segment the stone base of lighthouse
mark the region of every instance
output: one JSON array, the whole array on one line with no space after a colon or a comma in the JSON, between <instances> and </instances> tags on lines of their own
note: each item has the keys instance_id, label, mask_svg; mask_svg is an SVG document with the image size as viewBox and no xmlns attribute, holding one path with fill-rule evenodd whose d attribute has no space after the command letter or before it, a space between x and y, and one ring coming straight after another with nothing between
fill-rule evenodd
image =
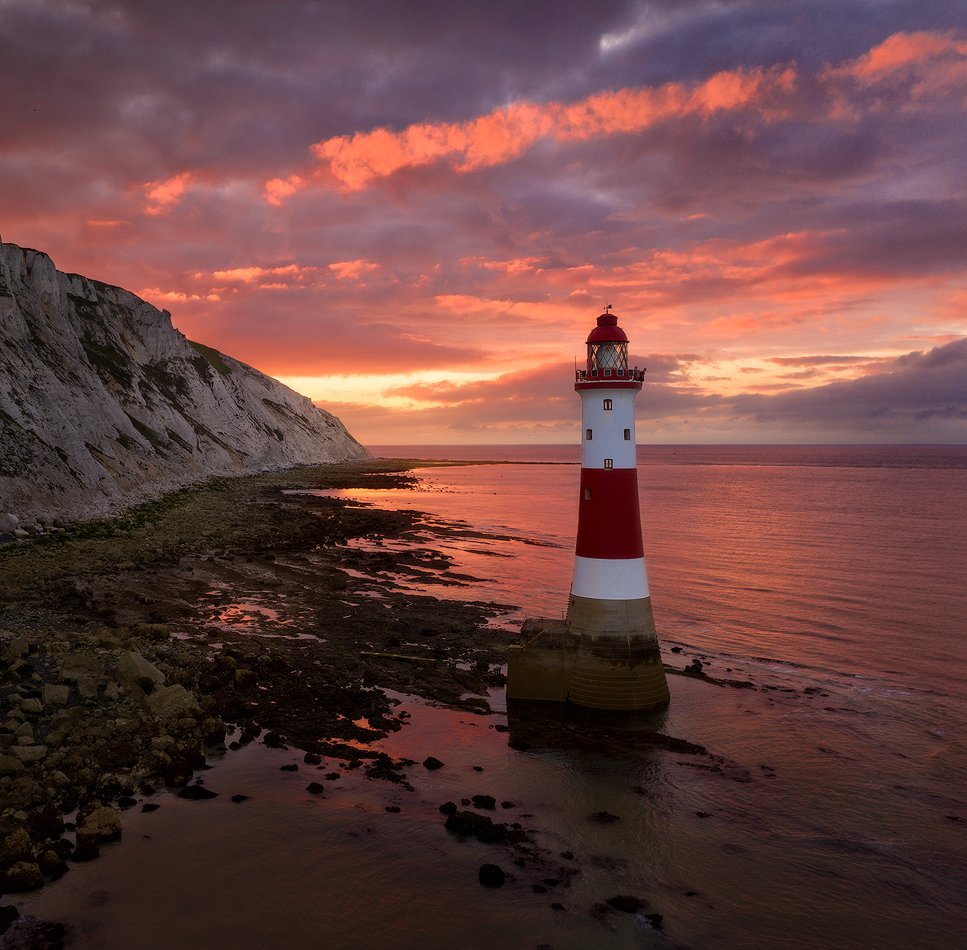
<instances>
[{"instance_id":1,"label":"stone base of lighthouse","mask_svg":"<svg viewBox=\"0 0 967 950\"><path fill-rule=\"evenodd\" d=\"M521 642L508 648L507 699L567 702L584 707L620 711L648 710L665 706L670 698L652 617L650 598L624 601L607 601L571 596L567 621L531 617L522 626Z\"/></svg>"}]
</instances>

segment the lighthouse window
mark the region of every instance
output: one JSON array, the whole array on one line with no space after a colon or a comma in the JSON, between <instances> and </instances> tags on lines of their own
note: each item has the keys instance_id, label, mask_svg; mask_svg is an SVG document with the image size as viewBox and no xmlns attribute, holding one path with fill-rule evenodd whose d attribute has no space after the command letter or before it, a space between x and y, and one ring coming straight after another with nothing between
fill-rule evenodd
<instances>
[{"instance_id":1,"label":"lighthouse window","mask_svg":"<svg viewBox=\"0 0 967 950\"><path fill-rule=\"evenodd\" d=\"M591 489L589 488L585 488L584 491L584 500L591 500Z\"/></svg>"},{"instance_id":2,"label":"lighthouse window","mask_svg":"<svg viewBox=\"0 0 967 950\"><path fill-rule=\"evenodd\" d=\"M586 429L586 439L587 441L591 441L593 436L593 433L591 428Z\"/></svg>"},{"instance_id":3,"label":"lighthouse window","mask_svg":"<svg viewBox=\"0 0 967 950\"><path fill-rule=\"evenodd\" d=\"M631 433L629 428L625 428L624 431L624 440L626 441L630 441L631 437Z\"/></svg>"},{"instance_id":4,"label":"lighthouse window","mask_svg":"<svg viewBox=\"0 0 967 950\"><path fill-rule=\"evenodd\" d=\"M603 399L603 408L606 412L612 410L612 399Z\"/></svg>"},{"instance_id":5,"label":"lighthouse window","mask_svg":"<svg viewBox=\"0 0 967 950\"><path fill-rule=\"evenodd\" d=\"M607 458L604 461L604 469L613 469L613 459Z\"/></svg>"}]
</instances>

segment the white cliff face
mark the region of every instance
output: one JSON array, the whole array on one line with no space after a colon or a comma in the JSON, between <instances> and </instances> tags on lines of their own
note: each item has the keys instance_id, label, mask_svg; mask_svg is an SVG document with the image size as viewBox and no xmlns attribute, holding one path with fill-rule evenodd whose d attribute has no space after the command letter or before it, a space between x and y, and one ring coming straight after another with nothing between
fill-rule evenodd
<instances>
[{"instance_id":1,"label":"white cliff face","mask_svg":"<svg viewBox=\"0 0 967 950\"><path fill-rule=\"evenodd\" d=\"M301 464L327 463L369 457L337 418L275 380L219 352L190 341L172 327L169 312L160 311L126 290L57 271L47 254L4 243L0 247L0 522L0 532L24 524L99 517L165 492L218 475L236 475Z\"/></svg>"}]
</instances>

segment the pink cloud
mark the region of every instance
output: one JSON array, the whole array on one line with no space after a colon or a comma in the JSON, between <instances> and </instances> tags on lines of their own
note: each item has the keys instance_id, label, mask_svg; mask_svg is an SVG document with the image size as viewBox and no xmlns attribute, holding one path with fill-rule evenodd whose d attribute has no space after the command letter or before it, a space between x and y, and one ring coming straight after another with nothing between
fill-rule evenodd
<instances>
[{"instance_id":1,"label":"pink cloud","mask_svg":"<svg viewBox=\"0 0 967 950\"><path fill-rule=\"evenodd\" d=\"M543 138L559 141L585 141L601 136L641 132L665 119L692 114L707 117L719 112L756 106L767 120L779 114L795 85L796 73L792 67L723 71L692 87L672 82L655 88L630 88L599 93L570 104L517 102L461 123L415 123L396 133L386 128L329 138L312 146L312 151L345 191L355 191L405 168L413 168L448 160L456 172L466 172L515 160ZM283 179L273 179L270 201L276 204L288 187Z\"/></svg>"},{"instance_id":2,"label":"pink cloud","mask_svg":"<svg viewBox=\"0 0 967 950\"><path fill-rule=\"evenodd\" d=\"M315 274L317 269L313 267L302 267L296 264L265 268L260 266L241 267L223 270L216 270L210 275L214 280L219 281L254 283L268 277L301 277Z\"/></svg>"},{"instance_id":3,"label":"pink cloud","mask_svg":"<svg viewBox=\"0 0 967 950\"><path fill-rule=\"evenodd\" d=\"M943 108L948 99L967 108L967 40L959 38L955 33L918 32L895 34L865 54L845 64L827 69L822 78L831 86L833 101L830 116L841 118L855 118L871 106L863 104L856 90L876 95L874 108L889 109L899 112L914 109L918 110Z\"/></svg>"},{"instance_id":4,"label":"pink cloud","mask_svg":"<svg viewBox=\"0 0 967 950\"><path fill-rule=\"evenodd\" d=\"M363 275L379 269L380 265L377 263L361 259L357 260L343 261L330 263L328 266L338 279L356 279Z\"/></svg>"},{"instance_id":5,"label":"pink cloud","mask_svg":"<svg viewBox=\"0 0 967 950\"><path fill-rule=\"evenodd\" d=\"M149 182L143 186L147 202L143 210L147 215L158 215L167 213L174 205L178 203L188 188L193 182L193 178L190 172L183 172L165 180Z\"/></svg>"},{"instance_id":6,"label":"pink cloud","mask_svg":"<svg viewBox=\"0 0 967 950\"><path fill-rule=\"evenodd\" d=\"M301 176L294 174L284 178L273 178L264 183L264 195L267 202L271 205L278 206L282 204L283 200L306 186L306 180Z\"/></svg>"},{"instance_id":7,"label":"pink cloud","mask_svg":"<svg viewBox=\"0 0 967 950\"><path fill-rule=\"evenodd\" d=\"M866 85L880 81L889 75L904 69L940 59L953 59L967 57L967 40L958 40L952 32L941 33L923 31L912 33L897 33L850 63L830 72L851 75Z\"/></svg>"},{"instance_id":8,"label":"pink cloud","mask_svg":"<svg viewBox=\"0 0 967 950\"><path fill-rule=\"evenodd\" d=\"M197 294L171 290L166 291L156 287L147 287L136 291L137 296L150 301L161 301L167 303L182 303L194 301L218 301L222 299L217 293Z\"/></svg>"}]
</instances>

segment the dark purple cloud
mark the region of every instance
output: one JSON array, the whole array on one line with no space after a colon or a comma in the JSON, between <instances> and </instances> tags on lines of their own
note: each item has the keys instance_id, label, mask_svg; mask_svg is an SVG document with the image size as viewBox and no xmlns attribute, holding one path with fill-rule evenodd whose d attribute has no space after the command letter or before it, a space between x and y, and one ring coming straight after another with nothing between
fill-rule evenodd
<instances>
[{"instance_id":1,"label":"dark purple cloud","mask_svg":"<svg viewBox=\"0 0 967 950\"><path fill-rule=\"evenodd\" d=\"M844 428L856 433L871 431L882 432L901 427L915 436L918 427L937 422L949 423L950 439L967 437L967 338L922 352L910 353L896 359L882 370L860 378L772 396L744 395L726 401L730 408L761 423L783 422L801 424L815 428Z\"/></svg>"}]
</instances>

